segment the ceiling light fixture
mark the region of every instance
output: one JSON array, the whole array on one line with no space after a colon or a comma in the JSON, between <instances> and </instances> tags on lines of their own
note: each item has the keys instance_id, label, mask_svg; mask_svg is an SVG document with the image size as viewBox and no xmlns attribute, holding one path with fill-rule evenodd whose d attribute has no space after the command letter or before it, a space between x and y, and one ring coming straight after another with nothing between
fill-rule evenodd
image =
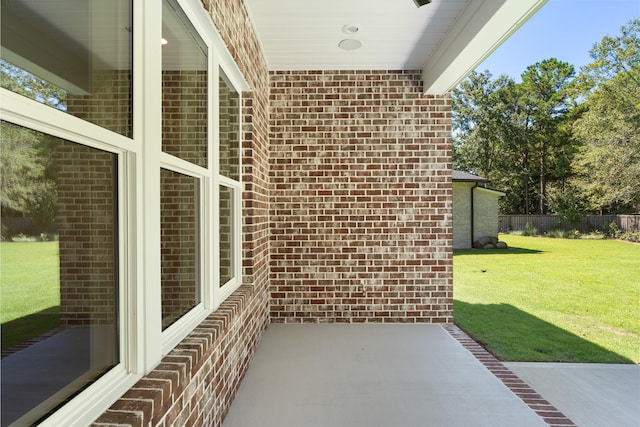
<instances>
[{"instance_id":1,"label":"ceiling light fixture","mask_svg":"<svg viewBox=\"0 0 640 427\"><path fill-rule=\"evenodd\" d=\"M165 38L161 38L161 44L163 45L167 45L168 43L168 42Z\"/></svg>"},{"instance_id":2,"label":"ceiling light fixture","mask_svg":"<svg viewBox=\"0 0 640 427\"><path fill-rule=\"evenodd\" d=\"M358 32L359 31L359 27L355 25L349 24L347 24L342 27L342 32L346 34L354 34Z\"/></svg>"},{"instance_id":3,"label":"ceiling light fixture","mask_svg":"<svg viewBox=\"0 0 640 427\"><path fill-rule=\"evenodd\" d=\"M415 3L417 7L420 7L425 5L431 3L432 0L414 0L414 4Z\"/></svg>"},{"instance_id":4,"label":"ceiling light fixture","mask_svg":"<svg viewBox=\"0 0 640 427\"><path fill-rule=\"evenodd\" d=\"M352 39L342 39L338 44L339 47L344 50L355 50L361 47L362 43L358 40Z\"/></svg>"}]
</instances>

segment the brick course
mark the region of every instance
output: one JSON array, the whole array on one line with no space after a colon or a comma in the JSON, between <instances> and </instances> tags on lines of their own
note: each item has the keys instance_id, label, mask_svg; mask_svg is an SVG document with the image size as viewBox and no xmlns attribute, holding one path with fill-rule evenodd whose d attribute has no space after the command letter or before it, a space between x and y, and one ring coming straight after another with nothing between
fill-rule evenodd
<instances>
[{"instance_id":1,"label":"brick course","mask_svg":"<svg viewBox=\"0 0 640 427\"><path fill-rule=\"evenodd\" d=\"M255 297L255 288L246 285L241 287L169 354L162 361L155 369L138 382L91 425L96 426L170 426L174 425L203 426L218 426L227 412L261 334L266 324L266 316L255 315L265 312L266 306L261 299Z\"/></svg>"},{"instance_id":2,"label":"brick course","mask_svg":"<svg viewBox=\"0 0 640 427\"><path fill-rule=\"evenodd\" d=\"M273 322L452 322L452 271L450 98L446 96L422 96L420 71L294 71L271 73L271 195L272 249L271 316Z\"/></svg>"}]
</instances>

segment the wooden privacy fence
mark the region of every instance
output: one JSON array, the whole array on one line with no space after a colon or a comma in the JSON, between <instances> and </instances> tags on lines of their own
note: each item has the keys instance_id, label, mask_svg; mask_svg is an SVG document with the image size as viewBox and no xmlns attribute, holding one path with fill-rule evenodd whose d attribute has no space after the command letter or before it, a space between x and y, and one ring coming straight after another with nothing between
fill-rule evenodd
<instances>
[{"instance_id":1,"label":"wooden privacy fence","mask_svg":"<svg viewBox=\"0 0 640 427\"><path fill-rule=\"evenodd\" d=\"M499 231L503 232L524 230L527 223L531 224L541 233L559 229L564 230L571 230L576 228L557 216L553 215L499 215ZM640 215L586 215L580 224L577 228L580 232L586 232L594 230L602 231L604 227L608 226L614 221L620 231L628 232L640 230Z\"/></svg>"},{"instance_id":2,"label":"wooden privacy fence","mask_svg":"<svg viewBox=\"0 0 640 427\"><path fill-rule=\"evenodd\" d=\"M43 233L56 233L57 229L55 224L45 227L38 226L33 219L25 217L2 217L1 222L4 236L5 230L10 235L14 235L23 234L31 236L37 236Z\"/></svg>"}]
</instances>

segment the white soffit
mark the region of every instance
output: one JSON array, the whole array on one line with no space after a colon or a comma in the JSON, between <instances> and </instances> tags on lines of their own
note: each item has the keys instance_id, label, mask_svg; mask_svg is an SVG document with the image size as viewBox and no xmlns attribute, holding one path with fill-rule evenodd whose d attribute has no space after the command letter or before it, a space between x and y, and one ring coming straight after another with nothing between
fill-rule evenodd
<instances>
[{"instance_id":1,"label":"white soffit","mask_svg":"<svg viewBox=\"0 0 640 427\"><path fill-rule=\"evenodd\" d=\"M261 45L270 70L422 70L425 93L445 93L454 86L548 0L435 0L419 9L412 0L244 0ZM354 39L361 42L361 47L353 50L341 50L338 45L343 39ZM344 25L357 26L358 32L350 34L343 32Z\"/></svg>"}]
</instances>

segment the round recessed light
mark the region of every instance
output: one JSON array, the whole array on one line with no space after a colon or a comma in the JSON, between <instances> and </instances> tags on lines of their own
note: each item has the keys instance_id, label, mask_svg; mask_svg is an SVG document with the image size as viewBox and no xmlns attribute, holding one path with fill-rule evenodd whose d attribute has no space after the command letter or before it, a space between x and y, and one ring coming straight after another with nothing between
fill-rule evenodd
<instances>
[{"instance_id":1,"label":"round recessed light","mask_svg":"<svg viewBox=\"0 0 640 427\"><path fill-rule=\"evenodd\" d=\"M359 27L355 25L351 24L347 24L342 27L342 32L346 34L354 34L358 32L359 31Z\"/></svg>"},{"instance_id":2,"label":"round recessed light","mask_svg":"<svg viewBox=\"0 0 640 427\"><path fill-rule=\"evenodd\" d=\"M339 42L338 45L341 49L346 50L355 50L361 47L362 43L358 40L352 39L344 39Z\"/></svg>"}]
</instances>

